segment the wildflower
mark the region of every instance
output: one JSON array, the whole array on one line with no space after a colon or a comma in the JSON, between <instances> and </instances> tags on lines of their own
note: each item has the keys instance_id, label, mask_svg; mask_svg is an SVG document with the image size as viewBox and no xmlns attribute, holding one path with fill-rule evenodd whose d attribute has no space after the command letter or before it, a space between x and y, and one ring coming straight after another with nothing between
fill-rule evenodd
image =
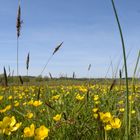
<instances>
[{"instance_id":1,"label":"wildflower","mask_svg":"<svg viewBox=\"0 0 140 140\"><path fill-rule=\"evenodd\" d=\"M28 103L24 102L23 105L24 106Z\"/></svg>"},{"instance_id":2,"label":"wildflower","mask_svg":"<svg viewBox=\"0 0 140 140\"><path fill-rule=\"evenodd\" d=\"M87 89L85 87L81 87L79 90L84 93L87 93Z\"/></svg>"},{"instance_id":3,"label":"wildflower","mask_svg":"<svg viewBox=\"0 0 140 140\"><path fill-rule=\"evenodd\" d=\"M82 96L79 94L77 94L76 99L79 100L83 100L84 98L84 96Z\"/></svg>"},{"instance_id":4,"label":"wildflower","mask_svg":"<svg viewBox=\"0 0 140 140\"><path fill-rule=\"evenodd\" d=\"M0 113L3 113L11 109L11 105L7 105L5 108L0 110Z\"/></svg>"},{"instance_id":5,"label":"wildflower","mask_svg":"<svg viewBox=\"0 0 140 140\"><path fill-rule=\"evenodd\" d=\"M52 96L52 100L58 100L60 96L61 95L54 95L56 96Z\"/></svg>"},{"instance_id":6,"label":"wildflower","mask_svg":"<svg viewBox=\"0 0 140 140\"><path fill-rule=\"evenodd\" d=\"M132 110L131 113L134 114L137 112L134 110Z\"/></svg>"},{"instance_id":7,"label":"wildflower","mask_svg":"<svg viewBox=\"0 0 140 140\"><path fill-rule=\"evenodd\" d=\"M44 140L47 136L48 138L48 135L49 129L47 128L43 125L41 126L35 130L35 140Z\"/></svg>"},{"instance_id":8,"label":"wildflower","mask_svg":"<svg viewBox=\"0 0 140 140\"><path fill-rule=\"evenodd\" d=\"M11 95L7 98L10 100L13 98Z\"/></svg>"},{"instance_id":9,"label":"wildflower","mask_svg":"<svg viewBox=\"0 0 140 140\"><path fill-rule=\"evenodd\" d=\"M112 117L110 112L106 112L106 113L101 112L99 113L100 115L101 122L102 121L105 123L109 122L112 118Z\"/></svg>"},{"instance_id":10,"label":"wildflower","mask_svg":"<svg viewBox=\"0 0 140 140\"><path fill-rule=\"evenodd\" d=\"M8 135L11 135L11 132L15 131L20 127L22 123L20 122L21 123L16 123L16 120L14 116L10 117L12 118L8 117L4 117L2 121L0 121L0 133Z\"/></svg>"},{"instance_id":11,"label":"wildflower","mask_svg":"<svg viewBox=\"0 0 140 140\"><path fill-rule=\"evenodd\" d=\"M22 95L19 95L19 99L22 99L23 98Z\"/></svg>"},{"instance_id":12,"label":"wildflower","mask_svg":"<svg viewBox=\"0 0 140 140\"><path fill-rule=\"evenodd\" d=\"M98 110L98 108L93 108L92 112L93 111L95 114Z\"/></svg>"},{"instance_id":13,"label":"wildflower","mask_svg":"<svg viewBox=\"0 0 140 140\"><path fill-rule=\"evenodd\" d=\"M16 100L14 105L15 107L19 106L19 102L17 101Z\"/></svg>"},{"instance_id":14,"label":"wildflower","mask_svg":"<svg viewBox=\"0 0 140 140\"><path fill-rule=\"evenodd\" d=\"M99 104L101 102L99 101L95 101L95 104Z\"/></svg>"},{"instance_id":15,"label":"wildflower","mask_svg":"<svg viewBox=\"0 0 140 140\"><path fill-rule=\"evenodd\" d=\"M93 100L96 101L100 98L99 97L98 95L94 95L94 96Z\"/></svg>"},{"instance_id":16,"label":"wildflower","mask_svg":"<svg viewBox=\"0 0 140 140\"><path fill-rule=\"evenodd\" d=\"M120 128L121 124L121 122L119 118L113 118L110 122L112 128Z\"/></svg>"},{"instance_id":17,"label":"wildflower","mask_svg":"<svg viewBox=\"0 0 140 140\"><path fill-rule=\"evenodd\" d=\"M132 99L132 95L128 95L130 96L128 97L131 102Z\"/></svg>"},{"instance_id":18,"label":"wildflower","mask_svg":"<svg viewBox=\"0 0 140 140\"><path fill-rule=\"evenodd\" d=\"M10 110L11 109L11 105L7 105L5 108L6 110Z\"/></svg>"},{"instance_id":19,"label":"wildflower","mask_svg":"<svg viewBox=\"0 0 140 140\"><path fill-rule=\"evenodd\" d=\"M33 100L31 100L27 103L30 105L32 105L34 103Z\"/></svg>"},{"instance_id":20,"label":"wildflower","mask_svg":"<svg viewBox=\"0 0 140 140\"><path fill-rule=\"evenodd\" d=\"M1 113L7 112L6 111L5 107L4 109L1 109L0 112Z\"/></svg>"},{"instance_id":21,"label":"wildflower","mask_svg":"<svg viewBox=\"0 0 140 140\"><path fill-rule=\"evenodd\" d=\"M94 113L93 116L96 120L98 118L98 114Z\"/></svg>"},{"instance_id":22,"label":"wildflower","mask_svg":"<svg viewBox=\"0 0 140 140\"><path fill-rule=\"evenodd\" d=\"M31 124L30 127L25 127L24 130L24 137L33 137L34 135L35 125L33 124Z\"/></svg>"},{"instance_id":23,"label":"wildflower","mask_svg":"<svg viewBox=\"0 0 140 140\"><path fill-rule=\"evenodd\" d=\"M104 128L107 132L108 131L112 129L111 125L107 124Z\"/></svg>"},{"instance_id":24,"label":"wildflower","mask_svg":"<svg viewBox=\"0 0 140 140\"><path fill-rule=\"evenodd\" d=\"M67 90L66 95L70 94L69 90L68 92Z\"/></svg>"},{"instance_id":25,"label":"wildflower","mask_svg":"<svg viewBox=\"0 0 140 140\"><path fill-rule=\"evenodd\" d=\"M44 107L41 111L40 109L40 113L41 113L45 112L45 108Z\"/></svg>"},{"instance_id":26,"label":"wildflower","mask_svg":"<svg viewBox=\"0 0 140 140\"><path fill-rule=\"evenodd\" d=\"M120 108L119 110L120 112L124 112L125 109L124 108Z\"/></svg>"},{"instance_id":27,"label":"wildflower","mask_svg":"<svg viewBox=\"0 0 140 140\"><path fill-rule=\"evenodd\" d=\"M53 120L58 121L60 121L61 117L61 114L57 114L57 115L53 117Z\"/></svg>"},{"instance_id":28,"label":"wildflower","mask_svg":"<svg viewBox=\"0 0 140 140\"><path fill-rule=\"evenodd\" d=\"M122 100L117 103L122 104L125 102Z\"/></svg>"},{"instance_id":29,"label":"wildflower","mask_svg":"<svg viewBox=\"0 0 140 140\"><path fill-rule=\"evenodd\" d=\"M15 131L21 126L22 122L18 123L16 123L14 127L11 128L11 132Z\"/></svg>"},{"instance_id":30,"label":"wildflower","mask_svg":"<svg viewBox=\"0 0 140 140\"><path fill-rule=\"evenodd\" d=\"M33 113L29 112L28 112L26 116L27 118L31 119L33 117Z\"/></svg>"},{"instance_id":31,"label":"wildflower","mask_svg":"<svg viewBox=\"0 0 140 140\"><path fill-rule=\"evenodd\" d=\"M42 103L40 100L39 101L35 101L33 102L33 106L35 106L36 107L41 105Z\"/></svg>"}]
</instances>

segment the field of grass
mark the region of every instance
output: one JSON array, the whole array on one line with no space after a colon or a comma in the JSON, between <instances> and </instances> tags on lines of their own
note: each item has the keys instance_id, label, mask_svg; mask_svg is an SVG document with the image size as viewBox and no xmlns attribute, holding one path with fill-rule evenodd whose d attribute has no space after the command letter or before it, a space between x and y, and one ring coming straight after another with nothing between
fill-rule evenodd
<instances>
[{"instance_id":1,"label":"field of grass","mask_svg":"<svg viewBox=\"0 0 140 140\"><path fill-rule=\"evenodd\" d=\"M96 84L97 85L84 86L86 85L74 86L20 86L0 87L0 104L1 102L0 111L0 139L11 139L15 140L22 139L35 139L40 140L45 138L55 140L61 140L65 139L69 140L73 139L94 140L100 140L104 139L114 140L125 139L125 95L124 86L114 86L110 91L110 86L106 85ZM131 139L139 139L140 137L140 86L135 86L135 93L132 92L132 89L130 85L129 89L130 93L129 98L130 111L129 115L130 119L130 135Z\"/></svg>"},{"instance_id":2,"label":"field of grass","mask_svg":"<svg viewBox=\"0 0 140 140\"><path fill-rule=\"evenodd\" d=\"M123 65L119 72L119 78L117 78L118 68L115 73L114 78L106 79L108 78L96 79L87 78L83 79L76 79L74 72L72 78L60 77L62 78L53 78L49 72L50 78L42 78L42 75L51 59L63 44L63 42L58 45L50 56L42 70L39 77L32 77L28 75L30 58L30 52L27 56L26 64L27 76L20 76L19 67L19 40L21 27L22 23L21 16L20 0L19 1L17 20L17 26L16 24L17 32L17 75L15 76L11 73L9 67L9 75L4 66L4 73L0 77L0 140L42 140L46 139L51 140L140 140L140 83L138 75L139 71L138 67L140 56L140 51L139 51L132 78L128 78L127 59L124 40L120 22L115 5L114 0L111 0L114 13L117 23L121 39L123 56ZM91 67L90 63L88 70L89 73Z\"/></svg>"}]
</instances>

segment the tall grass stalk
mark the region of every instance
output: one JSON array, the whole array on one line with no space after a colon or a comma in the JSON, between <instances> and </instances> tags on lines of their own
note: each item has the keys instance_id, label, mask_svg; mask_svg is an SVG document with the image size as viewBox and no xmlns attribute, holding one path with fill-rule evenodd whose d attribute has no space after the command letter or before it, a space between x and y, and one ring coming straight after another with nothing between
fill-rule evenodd
<instances>
[{"instance_id":1,"label":"tall grass stalk","mask_svg":"<svg viewBox=\"0 0 140 140\"><path fill-rule=\"evenodd\" d=\"M132 81L132 88L134 93L135 91L135 85L134 82L135 84L135 79L138 66L140 57L140 50L139 50L137 59L134 71Z\"/></svg>"},{"instance_id":2,"label":"tall grass stalk","mask_svg":"<svg viewBox=\"0 0 140 140\"><path fill-rule=\"evenodd\" d=\"M47 61L40 74L41 75L42 75L46 68L53 56L52 54Z\"/></svg>"},{"instance_id":3,"label":"tall grass stalk","mask_svg":"<svg viewBox=\"0 0 140 140\"><path fill-rule=\"evenodd\" d=\"M17 32L17 78L19 74L19 39L20 35L21 25L23 21L21 21L21 13L20 0L17 2L19 2L18 5L17 18L16 26Z\"/></svg>"},{"instance_id":4,"label":"tall grass stalk","mask_svg":"<svg viewBox=\"0 0 140 140\"><path fill-rule=\"evenodd\" d=\"M20 75L18 76L21 84L22 86L24 82L23 81L22 77Z\"/></svg>"},{"instance_id":5,"label":"tall grass stalk","mask_svg":"<svg viewBox=\"0 0 140 140\"><path fill-rule=\"evenodd\" d=\"M49 75L52 80L53 78L53 77L51 73L49 71Z\"/></svg>"},{"instance_id":6,"label":"tall grass stalk","mask_svg":"<svg viewBox=\"0 0 140 140\"><path fill-rule=\"evenodd\" d=\"M11 73L10 66L8 67L9 69L9 73L8 77L12 76L11 75Z\"/></svg>"},{"instance_id":7,"label":"tall grass stalk","mask_svg":"<svg viewBox=\"0 0 140 140\"><path fill-rule=\"evenodd\" d=\"M73 72L72 78L75 79L75 72Z\"/></svg>"},{"instance_id":8,"label":"tall grass stalk","mask_svg":"<svg viewBox=\"0 0 140 140\"><path fill-rule=\"evenodd\" d=\"M50 61L55 53L59 50L63 43L63 42L59 44L54 50L52 54L47 61L40 74L41 75L42 75Z\"/></svg>"},{"instance_id":9,"label":"tall grass stalk","mask_svg":"<svg viewBox=\"0 0 140 140\"><path fill-rule=\"evenodd\" d=\"M127 60L128 59L132 49L130 49L127 54L126 57L126 62ZM121 72L122 72L122 76L123 75L125 67L125 65L123 64Z\"/></svg>"},{"instance_id":10,"label":"tall grass stalk","mask_svg":"<svg viewBox=\"0 0 140 140\"><path fill-rule=\"evenodd\" d=\"M126 122L125 126L126 124L125 131L125 138L128 140L130 139L129 124L129 100L128 96L129 96L128 84L128 80L127 67L126 54L125 49L125 45L123 37L123 35L119 19L115 5L114 0L111 0L113 9L114 11L115 16L118 26L120 34L122 46L123 54L124 63L125 69L125 74L126 88L126 117L125 124Z\"/></svg>"},{"instance_id":11,"label":"tall grass stalk","mask_svg":"<svg viewBox=\"0 0 140 140\"><path fill-rule=\"evenodd\" d=\"M91 69L91 64L89 64L88 69L88 79L87 92L87 103L88 103L90 91L90 84L91 78L90 77L90 73L89 73Z\"/></svg>"},{"instance_id":12,"label":"tall grass stalk","mask_svg":"<svg viewBox=\"0 0 140 140\"><path fill-rule=\"evenodd\" d=\"M122 72L120 68L119 72L119 76L120 84L120 90L121 92L122 80Z\"/></svg>"},{"instance_id":13,"label":"tall grass stalk","mask_svg":"<svg viewBox=\"0 0 140 140\"><path fill-rule=\"evenodd\" d=\"M27 76L28 77L29 66L30 58L30 51L27 56L26 63Z\"/></svg>"},{"instance_id":14,"label":"tall grass stalk","mask_svg":"<svg viewBox=\"0 0 140 140\"><path fill-rule=\"evenodd\" d=\"M17 78L19 75L19 41L17 37L17 55L16 53L17 57Z\"/></svg>"},{"instance_id":15,"label":"tall grass stalk","mask_svg":"<svg viewBox=\"0 0 140 140\"><path fill-rule=\"evenodd\" d=\"M8 85L8 80L6 70L4 66L4 84L6 88Z\"/></svg>"}]
</instances>

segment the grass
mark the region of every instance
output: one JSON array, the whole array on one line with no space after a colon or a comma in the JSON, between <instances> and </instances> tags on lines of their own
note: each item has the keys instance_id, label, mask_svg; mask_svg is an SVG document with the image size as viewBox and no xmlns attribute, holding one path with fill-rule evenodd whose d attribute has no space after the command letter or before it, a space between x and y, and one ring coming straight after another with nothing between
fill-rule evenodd
<instances>
[{"instance_id":1,"label":"grass","mask_svg":"<svg viewBox=\"0 0 140 140\"><path fill-rule=\"evenodd\" d=\"M27 55L26 64L27 76L20 76L18 63L19 59L19 40L22 21L21 20L21 15L20 0L19 1L17 20L17 77L10 76L11 72L9 67L9 77L4 66L4 73L0 81L1 84L0 89L0 139L13 140L25 139L30 140L42 140L46 139L51 140L122 140L129 140L133 139L136 140L140 139L140 90L139 79L137 79L138 66L140 57L140 51L138 55L132 78L128 78L127 69L127 59L123 34L117 11L115 5L114 0L111 0L113 9L117 23L120 35L122 45L123 59L124 64L123 68L125 71L125 76L123 79L123 70L119 70L119 79L116 78L120 63L118 64L116 74L113 68L112 61L107 73L111 67L112 68L113 78L111 79L101 79L92 79L89 74L91 67L90 63L87 70L88 74L88 79L76 79L75 72L73 72L72 78L60 77L62 78L54 78L49 72L50 78L35 77L31 77L28 75L30 58L30 54ZM50 56L42 70L40 75L42 75L55 53L59 50L63 43L58 45Z\"/></svg>"},{"instance_id":2,"label":"grass","mask_svg":"<svg viewBox=\"0 0 140 140\"><path fill-rule=\"evenodd\" d=\"M72 85L66 86L60 85L54 86L18 86L0 87L1 98L4 97L0 101L1 105L0 110L0 121L6 116L15 116L17 122L22 122L22 124L17 131L11 133L11 135L1 134L1 137L8 139L22 139L22 135L24 135L24 129L29 126L33 123L37 127L43 125L49 129L49 134L47 138L55 140L56 139L83 139L87 140L100 139L124 139L125 125L124 118L125 120L125 115L124 111L125 105L125 98L124 94L125 90L125 84L120 91L119 84L114 86L110 92L110 85L104 85L100 84L92 85L89 87L82 85L78 86ZM140 134L140 127L139 115L140 111L139 109L140 103L139 105L140 95L139 97L140 90L140 86L136 84L136 94L130 93L129 101L132 103L131 120L132 127L130 132L131 139L138 138ZM114 126L112 125L110 130L105 130L105 126L111 122L111 120L117 118L120 120L120 126L116 123ZM52 118L57 114L61 114L60 120L56 121ZM112 117L106 116L102 119L101 113L110 113ZM86 97L88 88L90 88L88 99L88 103ZM3 111L9 104L11 107L9 110ZM42 104L38 105L34 105L36 101L40 101ZM33 117L29 118L28 113L33 113ZM15 96L13 102L10 96L13 96L13 91ZM131 84L128 90L132 90ZM30 137L27 139L32 139L34 136ZM97 111L93 111L93 109L97 109ZM79 98L78 95L84 98ZM0 125L0 131L2 128Z\"/></svg>"},{"instance_id":3,"label":"grass","mask_svg":"<svg viewBox=\"0 0 140 140\"><path fill-rule=\"evenodd\" d=\"M114 0L111 0L113 9L114 11L115 16L118 26L121 39L122 45L123 54L124 62L125 72L126 86L126 122L125 120L126 126L125 132L126 134L126 140L127 140L131 139L129 138L130 134L130 130L129 129L130 125L130 121L129 118L130 120L129 115L129 98L128 100L129 96L128 83L128 78L127 65L126 56L125 45L122 31L121 26L117 12L114 2Z\"/></svg>"}]
</instances>

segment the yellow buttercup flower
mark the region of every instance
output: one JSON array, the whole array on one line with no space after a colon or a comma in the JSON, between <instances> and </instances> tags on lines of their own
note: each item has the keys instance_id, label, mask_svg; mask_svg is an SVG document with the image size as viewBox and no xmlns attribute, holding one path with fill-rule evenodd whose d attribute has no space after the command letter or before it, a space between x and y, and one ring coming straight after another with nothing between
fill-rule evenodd
<instances>
[{"instance_id":1,"label":"yellow buttercup flower","mask_svg":"<svg viewBox=\"0 0 140 140\"><path fill-rule=\"evenodd\" d=\"M100 104L100 101L96 100L98 101L95 101L95 104Z\"/></svg>"},{"instance_id":2,"label":"yellow buttercup flower","mask_svg":"<svg viewBox=\"0 0 140 140\"><path fill-rule=\"evenodd\" d=\"M28 112L26 116L27 118L31 119L33 117L33 113L29 112Z\"/></svg>"},{"instance_id":3,"label":"yellow buttercup flower","mask_svg":"<svg viewBox=\"0 0 140 140\"><path fill-rule=\"evenodd\" d=\"M33 124L31 124L30 127L25 127L24 130L24 137L33 137L34 135L35 125Z\"/></svg>"},{"instance_id":4,"label":"yellow buttercup flower","mask_svg":"<svg viewBox=\"0 0 140 140\"><path fill-rule=\"evenodd\" d=\"M24 106L28 103L26 102L24 102L23 105Z\"/></svg>"},{"instance_id":5,"label":"yellow buttercup flower","mask_svg":"<svg viewBox=\"0 0 140 140\"><path fill-rule=\"evenodd\" d=\"M94 113L96 114L93 114L93 116L96 120L98 118L98 114Z\"/></svg>"},{"instance_id":6,"label":"yellow buttercup flower","mask_svg":"<svg viewBox=\"0 0 140 140\"><path fill-rule=\"evenodd\" d=\"M83 100L84 98L84 96L82 96L79 94L77 94L76 97L77 100Z\"/></svg>"},{"instance_id":7,"label":"yellow buttercup flower","mask_svg":"<svg viewBox=\"0 0 140 140\"><path fill-rule=\"evenodd\" d=\"M52 96L52 100L58 100L60 96L61 95L54 95L56 96Z\"/></svg>"},{"instance_id":8,"label":"yellow buttercup flower","mask_svg":"<svg viewBox=\"0 0 140 140\"><path fill-rule=\"evenodd\" d=\"M35 102L32 100L31 100L27 103L30 105L31 105Z\"/></svg>"},{"instance_id":9,"label":"yellow buttercup flower","mask_svg":"<svg viewBox=\"0 0 140 140\"><path fill-rule=\"evenodd\" d=\"M0 110L0 113L3 113L11 109L11 105L7 105L5 108Z\"/></svg>"},{"instance_id":10,"label":"yellow buttercup flower","mask_svg":"<svg viewBox=\"0 0 140 140\"><path fill-rule=\"evenodd\" d=\"M22 124L22 122L18 123L17 122L15 126L11 128L11 132L16 131Z\"/></svg>"},{"instance_id":11,"label":"yellow buttercup flower","mask_svg":"<svg viewBox=\"0 0 140 140\"><path fill-rule=\"evenodd\" d=\"M15 131L20 127L22 123L20 122L21 123L16 123L16 120L14 116L10 117L4 117L2 121L0 121L0 133L8 135L11 135L11 132Z\"/></svg>"},{"instance_id":12,"label":"yellow buttercup flower","mask_svg":"<svg viewBox=\"0 0 140 140\"><path fill-rule=\"evenodd\" d=\"M42 103L39 99L39 101L35 101L33 102L33 106L37 107L38 106L42 105Z\"/></svg>"},{"instance_id":13,"label":"yellow buttercup flower","mask_svg":"<svg viewBox=\"0 0 140 140\"><path fill-rule=\"evenodd\" d=\"M7 98L10 100L13 98L11 95Z\"/></svg>"},{"instance_id":14,"label":"yellow buttercup flower","mask_svg":"<svg viewBox=\"0 0 140 140\"><path fill-rule=\"evenodd\" d=\"M109 112L103 113L101 112L99 113L100 115L101 122L102 121L105 123L109 122L112 118L111 113Z\"/></svg>"},{"instance_id":15,"label":"yellow buttercup flower","mask_svg":"<svg viewBox=\"0 0 140 140\"><path fill-rule=\"evenodd\" d=\"M1 108L0 113L2 113L6 112L6 109L2 109Z\"/></svg>"},{"instance_id":16,"label":"yellow buttercup flower","mask_svg":"<svg viewBox=\"0 0 140 140\"><path fill-rule=\"evenodd\" d=\"M87 89L85 87L81 87L79 90L84 93L87 93Z\"/></svg>"},{"instance_id":17,"label":"yellow buttercup flower","mask_svg":"<svg viewBox=\"0 0 140 140\"><path fill-rule=\"evenodd\" d=\"M134 114L137 112L134 110L132 110L131 113Z\"/></svg>"},{"instance_id":18,"label":"yellow buttercup flower","mask_svg":"<svg viewBox=\"0 0 140 140\"><path fill-rule=\"evenodd\" d=\"M112 128L120 128L121 124L121 122L119 118L113 118L110 122Z\"/></svg>"},{"instance_id":19,"label":"yellow buttercup flower","mask_svg":"<svg viewBox=\"0 0 140 140\"><path fill-rule=\"evenodd\" d=\"M93 111L95 114L98 110L98 108L93 108L92 112Z\"/></svg>"},{"instance_id":20,"label":"yellow buttercup flower","mask_svg":"<svg viewBox=\"0 0 140 140\"><path fill-rule=\"evenodd\" d=\"M112 129L111 125L107 124L104 128L107 132L108 131Z\"/></svg>"},{"instance_id":21,"label":"yellow buttercup flower","mask_svg":"<svg viewBox=\"0 0 140 140\"><path fill-rule=\"evenodd\" d=\"M124 112L125 109L124 108L120 108L119 110L120 112Z\"/></svg>"},{"instance_id":22,"label":"yellow buttercup flower","mask_svg":"<svg viewBox=\"0 0 140 140\"><path fill-rule=\"evenodd\" d=\"M94 96L93 100L96 101L100 98L99 97L98 95L94 95Z\"/></svg>"},{"instance_id":23,"label":"yellow buttercup flower","mask_svg":"<svg viewBox=\"0 0 140 140\"><path fill-rule=\"evenodd\" d=\"M22 95L19 95L19 99L22 99L23 98Z\"/></svg>"},{"instance_id":24,"label":"yellow buttercup flower","mask_svg":"<svg viewBox=\"0 0 140 140\"><path fill-rule=\"evenodd\" d=\"M43 125L41 126L35 130L35 140L44 140L47 136L48 138L48 135L49 129L47 128Z\"/></svg>"},{"instance_id":25,"label":"yellow buttercup flower","mask_svg":"<svg viewBox=\"0 0 140 140\"><path fill-rule=\"evenodd\" d=\"M11 109L11 105L7 105L5 108L6 110L10 110Z\"/></svg>"},{"instance_id":26,"label":"yellow buttercup flower","mask_svg":"<svg viewBox=\"0 0 140 140\"><path fill-rule=\"evenodd\" d=\"M53 117L53 120L58 121L60 121L61 117L61 114L57 114L57 115Z\"/></svg>"},{"instance_id":27,"label":"yellow buttercup flower","mask_svg":"<svg viewBox=\"0 0 140 140\"><path fill-rule=\"evenodd\" d=\"M128 97L131 102L132 99L132 95L128 95L130 96Z\"/></svg>"},{"instance_id":28,"label":"yellow buttercup flower","mask_svg":"<svg viewBox=\"0 0 140 140\"><path fill-rule=\"evenodd\" d=\"M124 104L124 101L122 100L117 103L121 104Z\"/></svg>"},{"instance_id":29,"label":"yellow buttercup flower","mask_svg":"<svg viewBox=\"0 0 140 140\"><path fill-rule=\"evenodd\" d=\"M16 107L19 106L19 102L15 102L14 106Z\"/></svg>"}]
</instances>

